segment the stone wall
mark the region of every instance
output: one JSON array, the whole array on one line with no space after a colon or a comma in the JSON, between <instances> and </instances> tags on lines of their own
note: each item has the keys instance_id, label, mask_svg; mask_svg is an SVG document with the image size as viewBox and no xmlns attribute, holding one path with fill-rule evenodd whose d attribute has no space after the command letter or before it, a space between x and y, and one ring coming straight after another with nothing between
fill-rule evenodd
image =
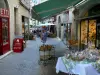
<instances>
[{"instance_id":1,"label":"stone wall","mask_svg":"<svg viewBox=\"0 0 100 75\"><path fill-rule=\"evenodd\" d=\"M16 25L17 35L22 35L22 16L24 16L28 18L29 18L30 15L29 11L20 4L19 0L7 0L8 2L10 13L10 46L12 49L13 42L14 36L15 38L15 32L14 34L15 28L15 18L14 13L14 9L15 7L17 11L16 12Z\"/></svg>"}]
</instances>

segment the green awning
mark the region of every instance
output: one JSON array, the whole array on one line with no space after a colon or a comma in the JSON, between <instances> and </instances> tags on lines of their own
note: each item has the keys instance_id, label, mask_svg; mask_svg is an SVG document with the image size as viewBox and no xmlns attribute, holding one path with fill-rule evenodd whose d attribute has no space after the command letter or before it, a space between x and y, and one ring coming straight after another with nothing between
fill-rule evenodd
<instances>
[{"instance_id":1,"label":"green awning","mask_svg":"<svg viewBox=\"0 0 100 75\"><path fill-rule=\"evenodd\" d=\"M50 17L63 11L67 9L68 7L73 6L83 0L49 0L45 2L35 6L32 8L32 12L31 12L32 14L32 18L39 20L41 20L45 18Z\"/></svg>"},{"instance_id":2,"label":"green awning","mask_svg":"<svg viewBox=\"0 0 100 75\"><path fill-rule=\"evenodd\" d=\"M79 19L84 19L84 18L96 16L100 14L99 9L100 8L96 9L92 8L96 5L100 4L100 0L87 0L87 3L86 1L83 5L82 3L79 7L76 8L78 8L80 12L79 17ZM97 14L93 15L93 14L91 16L91 13L94 13L93 11L89 11L91 8L94 9L95 12ZM87 17L83 15L87 12L88 12L88 13ZM97 11L98 12L96 12L96 11Z\"/></svg>"}]
</instances>

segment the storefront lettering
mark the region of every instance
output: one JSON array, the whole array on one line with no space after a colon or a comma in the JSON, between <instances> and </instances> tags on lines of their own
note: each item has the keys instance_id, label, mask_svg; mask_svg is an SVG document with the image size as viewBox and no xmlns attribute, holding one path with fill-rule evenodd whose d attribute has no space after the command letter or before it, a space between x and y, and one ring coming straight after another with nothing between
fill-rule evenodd
<instances>
[{"instance_id":1,"label":"storefront lettering","mask_svg":"<svg viewBox=\"0 0 100 75\"><path fill-rule=\"evenodd\" d=\"M9 17L9 10L1 8L0 11L0 16L5 17Z\"/></svg>"},{"instance_id":2,"label":"storefront lettering","mask_svg":"<svg viewBox=\"0 0 100 75\"><path fill-rule=\"evenodd\" d=\"M14 46L21 46L21 43L15 43Z\"/></svg>"},{"instance_id":3,"label":"storefront lettering","mask_svg":"<svg viewBox=\"0 0 100 75\"><path fill-rule=\"evenodd\" d=\"M14 49L21 49L21 47L14 47Z\"/></svg>"}]
</instances>

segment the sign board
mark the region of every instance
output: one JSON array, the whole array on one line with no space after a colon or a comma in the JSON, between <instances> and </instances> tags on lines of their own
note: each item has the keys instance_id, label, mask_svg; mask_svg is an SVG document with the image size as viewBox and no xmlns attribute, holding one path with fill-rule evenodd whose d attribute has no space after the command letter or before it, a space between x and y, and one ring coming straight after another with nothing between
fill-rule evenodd
<instances>
[{"instance_id":1,"label":"sign board","mask_svg":"<svg viewBox=\"0 0 100 75\"><path fill-rule=\"evenodd\" d=\"M23 39L16 38L15 40L14 38L13 47L14 52L22 52L23 50Z\"/></svg>"},{"instance_id":2,"label":"sign board","mask_svg":"<svg viewBox=\"0 0 100 75\"><path fill-rule=\"evenodd\" d=\"M3 17L9 17L9 10L8 9L0 8L0 16Z\"/></svg>"}]
</instances>

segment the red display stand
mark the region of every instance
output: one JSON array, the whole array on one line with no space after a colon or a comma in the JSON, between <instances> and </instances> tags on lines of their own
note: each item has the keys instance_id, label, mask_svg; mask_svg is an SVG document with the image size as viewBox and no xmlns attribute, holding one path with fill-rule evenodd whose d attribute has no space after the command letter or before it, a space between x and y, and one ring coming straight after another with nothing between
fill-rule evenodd
<instances>
[{"instance_id":1,"label":"red display stand","mask_svg":"<svg viewBox=\"0 0 100 75\"><path fill-rule=\"evenodd\" d=\"M20 53L24 50L23 45L23 38L15 38L13 42L13 51L17 53Z\"/></svg>"}]
</instances>

